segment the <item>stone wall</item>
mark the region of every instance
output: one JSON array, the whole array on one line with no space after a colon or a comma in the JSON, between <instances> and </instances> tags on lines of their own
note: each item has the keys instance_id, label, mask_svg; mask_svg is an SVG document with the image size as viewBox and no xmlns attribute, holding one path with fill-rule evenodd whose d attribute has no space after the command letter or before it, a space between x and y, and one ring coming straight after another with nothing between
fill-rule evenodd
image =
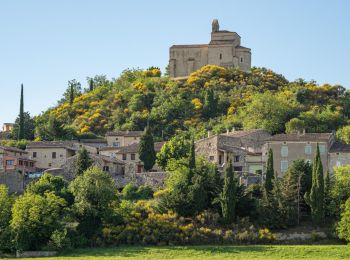
<instances>
[{"instance_id":1,"label":"stone wall","mask_svg":"<svg viewBox=\"0 0 350 260\"><path fill-rule=\"evenodd\" d=\"M0 172L0 184L4 184L5 185L9 188L9 192L12 193L21 193L24 191L25 183L24 176L16 171L12 171L14 172Z\"/></svg>"}]
</instances>

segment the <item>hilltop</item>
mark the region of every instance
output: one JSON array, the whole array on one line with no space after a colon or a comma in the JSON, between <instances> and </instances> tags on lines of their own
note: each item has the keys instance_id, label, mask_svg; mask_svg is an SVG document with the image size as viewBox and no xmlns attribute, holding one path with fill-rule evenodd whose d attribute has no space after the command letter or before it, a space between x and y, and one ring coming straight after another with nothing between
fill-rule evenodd
<instances>
[{"instance_id":1,"label":"hilltop","mask_svg":"<svg viewBox=\"0 0 350 260\"><path fill-rule=\"evenodd\" d=\"M160 70L153 67L147 70L126 70L115 80L99 80L98 76L91 80L95 88L74 94L74 99L69 99L67 93L57 106L49 109L35 118L35 126L36 138L40 140L70 139L78 137L84 137L103 136L109 130L143 130L149 122L157 139L168 139L175 134L184 131L192 133L196 138L204 136L209 129L215 133L224 131L233 127L245 129L260 128L266 129L271 133L280 133L286 131L294 131L302 128L309 132L329 132L348 124L350 113L350 92L340 85L318 85L314 82L307 82L301 79L290 82L282 75L265 68L253 68L248 72L244 72L238 69L227 69L216 66L208 65L191 74L186 80L177 81L165 76L161 76Z\"/></svg>"}]
</instances>

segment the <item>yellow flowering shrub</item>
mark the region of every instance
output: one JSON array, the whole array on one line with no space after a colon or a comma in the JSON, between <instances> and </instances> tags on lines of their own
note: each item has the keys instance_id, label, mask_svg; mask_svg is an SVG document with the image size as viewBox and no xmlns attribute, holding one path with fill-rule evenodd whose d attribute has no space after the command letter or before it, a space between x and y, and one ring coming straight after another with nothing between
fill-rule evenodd
<instances>
[{"instance_id":1,"label":"yellow flowering shrub","mask_svg":"<svg viewBox=\"0 0 350 260\"><path fill-rule=\"evenodd\" d=\"M198 98L194 98L191 102L196 110L198 110L202 108L203 106L203 105L200 99Z\"/></svg>"}]
</instances>

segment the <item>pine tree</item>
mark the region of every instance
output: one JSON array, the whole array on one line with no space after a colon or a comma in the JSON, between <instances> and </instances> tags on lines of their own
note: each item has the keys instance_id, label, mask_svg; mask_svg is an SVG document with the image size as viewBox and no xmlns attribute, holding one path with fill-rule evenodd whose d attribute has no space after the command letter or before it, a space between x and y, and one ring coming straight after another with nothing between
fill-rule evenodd
<instances>
[{"instance_id":1,"label":"pine tree","mask_svg":"<svg viewBox=\"0 0 350 260\"><path fill-rule=\"evenodd\" d=\"M78 153L76 162L75 163L75 176L82 175L85 171L91 167L93 162L92 161L89 155L87 150L83 147Z\"/></svg>"},{"instance_id":2,"label":"pine tree","mask_svg":"<svg viewBox=\"0 0 350 260\"><path fill-rule=\"evenodd\" d=\"M90 79L89 84L89 91L93 91L94 90L94 86L93 79Z\"/></svg>"},{"instance_id":3,"label":"pine tree","mask_svg":"<svg viewBox=\"0 0 350 260\"><path fill-rule=\"evenodd\" d=\"M236 196L237 189L236 182L234 178L233 168L232 165L232 161L230 160L228 165L226 169L225 170L224 183L223 190L220 197L222 213L225 223L229 224L233 222L235 218Z\"/></svg>"},{"instance_id":4,"label":"pine tree","mask_svg":"<svg viewBox=\"0 0 350 260\"><path fill-rule=\"evenodd\" d=\"M145 132L145 133L142 137L139 144L139 151L138 149L140 159L143 163L144 164L144 168L146 171L150 170L154 166L156 159L156 153L154 149L154 143L153 136L152 134L149 126L147 126Z\"/></svg>"},{"instance_id":5,"label":"pine tree","mask_svg":"<svg viewBox=\"0 0 350 260\"><path fill-rule=\"evenodd\" d=\"M273 162L273 152L271 148L270 148L268 152L267 170L266 171L265 188L265 189L267 192L271 192L273 188L274 171Z\"/></svg>"},{"instance_id":6,"label":"pine tree","mask_svg":"<svg viewBox=\"0 0 350 260\"><path fill-rule=\"evenodd\" d=\"M24 131L24 123L25 125L24 118L24 105L23 88L23 84L21 84L21 90L20 105L19 122L18 140L24 139L25 134Z\"/></svg>"},{"instance_id":7,"label":"pine tree","mask_svg":"<svg viewBox=\"0 0 350 260\"><path fill-rule=\"evenodd\" d=\"M312 184L311 191L305 194L305 199L306 203L310 206L311 210L311 214L314 225L320 225L324 224L325 211L324 210L324 181L322 161L321 162L319 147L317 143L316 156L314 160L312 172Z\"/></svg>"},{"instance_id":8,"label":"pine tree","mask_svg":"<svg viewBox=\"0 0 350 260\"><path fill-rule=\"evenodd\" d=\"M189 165L190 179L192 178L193 174L194 171L196 167L195 154L195 148L194 139L192 139L191 142L189 154Z\"/></svg>"}]
</instances>

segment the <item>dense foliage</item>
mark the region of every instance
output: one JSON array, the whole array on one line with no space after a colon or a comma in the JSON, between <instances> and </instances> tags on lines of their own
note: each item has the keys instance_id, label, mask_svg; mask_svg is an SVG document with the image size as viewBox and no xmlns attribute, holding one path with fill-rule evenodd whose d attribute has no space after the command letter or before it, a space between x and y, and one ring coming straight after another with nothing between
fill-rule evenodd
<instances>
[{"instance_id":1,"label":"dense foliage","mask_svg":"<svg viewBox=\"0 0 350 260\"><path fill-rule=\"evenodd\" d=\"M252 68L250 72L243 72L237 69L226 69L215 66L209 65L194 73L185 82L175 81L167 77L161 77L158 68L151 68L145 71L139 70L125 70L118 79L109 81L104 76L96 76L93 82L93 87L82 91L77 81L71 81L64 97L57 106L50 109L35 118L37 138L44 140L67 139L75 138L82 135L88 136L103 135L109 130L117 129L128 130L144 130L148 122L151 127L155 140L164 139L170 139L175 133L184 132L189 132L196 138L203 137L207 130L221 132L232 127L245 128L263 128L272 133L277 133L285 131L295 131L303 127L309 132L315 131L326 132L347 125L350 114L349 92L344 87L337 85L318 85L314 82L307 82L300 80L289 82L282 76L264 68ZM69 87L74 86L74 99L70 102Z\"/></svg>"}]
</instances>

